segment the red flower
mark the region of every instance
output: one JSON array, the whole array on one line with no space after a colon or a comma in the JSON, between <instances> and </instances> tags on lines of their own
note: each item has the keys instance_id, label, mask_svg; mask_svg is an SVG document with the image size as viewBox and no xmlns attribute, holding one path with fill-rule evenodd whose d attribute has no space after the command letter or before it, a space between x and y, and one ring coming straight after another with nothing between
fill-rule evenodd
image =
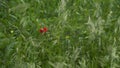
<instances>
[{"instance_id":1,"label":"red flower","mask_svg":"<svg viewBox=\"0 0 120 68\"><path fill-rule=\"evenodd\" d=\"M39 31L41 32L39 33L45 33L49 30L45 27L43 29L42 27Z\"/></svg>"},{"instance_id":2,"label":"red flower","mask_svg":"<svg viewBox=\"0 0 120 68\"><path fill-rule=\"evenodd\" d=\"M39 33L43 33L44 31L42 27L39 31L41 32Z\"/></svg>"},{"instance_id":3,"label":"red flower","mask_svg":"<svg viewBox=\"0 0 120 68\"><path fill-rule=\"evenodd\" d=\"M43 28L44 32L47 32L49 30L45 27Z\"/></svg>"}]
</instances>

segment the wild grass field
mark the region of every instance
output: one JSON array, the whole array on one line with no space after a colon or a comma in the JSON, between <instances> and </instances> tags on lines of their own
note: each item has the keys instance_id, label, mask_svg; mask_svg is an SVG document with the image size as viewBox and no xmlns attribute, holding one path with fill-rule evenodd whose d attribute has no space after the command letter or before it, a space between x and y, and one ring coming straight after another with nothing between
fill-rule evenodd
<instances>
[{"instance_id":1,"label":"wild grass field","mask_svg":"<svg viewBox=\"0 0 120 68\"><path fill-rule=\"evenodd\" d=\"M120 0L0 0L0 68L120 68ZM46 32L41 32L40 30L44 27L48 29Z\"/></svg>"}]
</instances>

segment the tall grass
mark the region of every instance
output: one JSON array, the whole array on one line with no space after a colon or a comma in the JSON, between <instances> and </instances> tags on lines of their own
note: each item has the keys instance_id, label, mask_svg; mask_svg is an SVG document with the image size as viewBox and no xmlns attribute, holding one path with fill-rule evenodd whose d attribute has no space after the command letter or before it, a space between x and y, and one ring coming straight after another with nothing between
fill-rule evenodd
<instances>
[{"instance_id":1,"label":"tall grass","mask_svg":"<svg viewBox=\"0 0 120 68\"><path fill-rule=\"evenodd\" d=\"M120 66L120 36L119 38L120 30L120 0L13 0L0 0L0 68L119 68ZM44 26L48 28L48 32L42 35L39 31L40 28L44 27Z\"/></svg>"}]
</instances>

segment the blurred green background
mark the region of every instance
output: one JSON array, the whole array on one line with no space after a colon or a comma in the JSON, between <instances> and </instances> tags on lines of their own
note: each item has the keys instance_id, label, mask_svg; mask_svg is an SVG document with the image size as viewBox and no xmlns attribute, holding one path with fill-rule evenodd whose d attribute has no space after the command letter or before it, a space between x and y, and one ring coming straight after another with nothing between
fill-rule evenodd
<instances>
[{"instance_id":1,"label":"blurred green background","mask_svg":"<svg viewBox=\"0 0 120 68\"><path fill-rule=\"evenodd\" d=\"M0 68L120 68L120 14L120 0L0 0ZM48 32L44 34L40 34L39 29L43 27L47 27L48 28Z\"/></svg>"}]
</instances>

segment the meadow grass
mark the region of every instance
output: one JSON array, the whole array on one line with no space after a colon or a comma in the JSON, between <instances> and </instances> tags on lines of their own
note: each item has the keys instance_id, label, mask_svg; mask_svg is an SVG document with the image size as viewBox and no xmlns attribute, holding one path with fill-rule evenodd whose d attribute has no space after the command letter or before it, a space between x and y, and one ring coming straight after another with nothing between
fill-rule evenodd
<instances>
[{"instance_id":1,"label":"meadow grass","mask_svg":"<svg viewBox=\"0 0 120 68\"><path fill-rule=\"evenodd\" d=\"M0 0L0 68L120 68L120 0ZM39 32L39 29L43 27L47 27L48 31L47 32L43 34Z\"/></svg>"}]
</instances>

